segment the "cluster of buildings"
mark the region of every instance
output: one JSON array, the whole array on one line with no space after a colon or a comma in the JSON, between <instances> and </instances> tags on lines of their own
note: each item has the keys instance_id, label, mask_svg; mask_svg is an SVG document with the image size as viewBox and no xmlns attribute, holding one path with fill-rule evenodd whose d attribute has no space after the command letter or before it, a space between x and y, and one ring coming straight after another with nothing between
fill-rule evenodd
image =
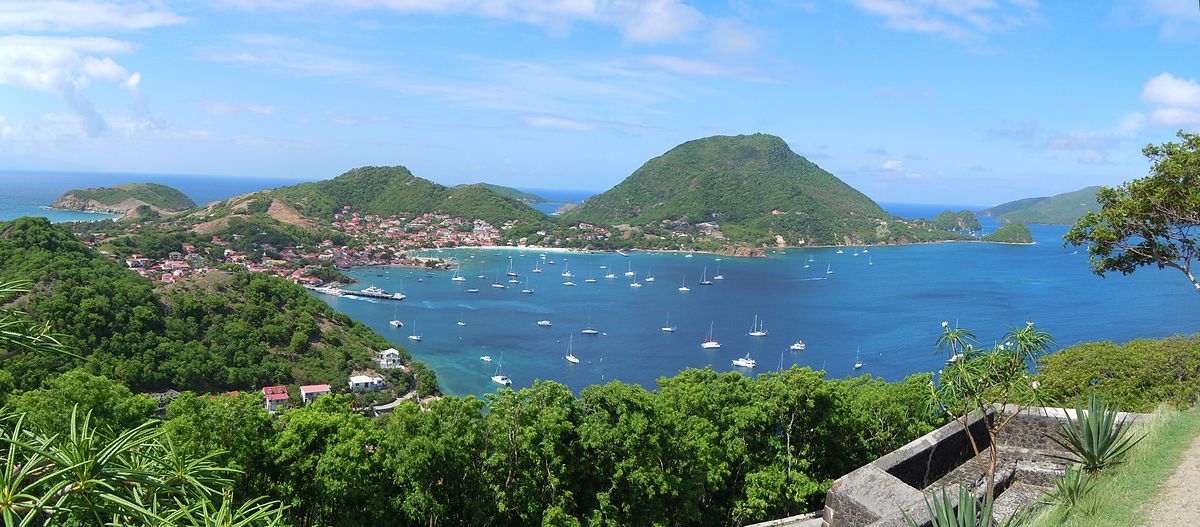
<instances>
[{"instance_id":1,"label":"cluster of buildings","mask_svg":"<svg viewBox=\"0 0 1200 527\"><path fill-rule=\"evenodd\" d=\"M359 214L347 205L335 216L331 227L357 240L382 245L397 253L410 250L433 248L493 246L501 242L503 229L511 228L510 223L498 228L482 220L469 220L444 214L434 213L417 214L405 213L389 216Z\"/></svg>"}]
</instances>

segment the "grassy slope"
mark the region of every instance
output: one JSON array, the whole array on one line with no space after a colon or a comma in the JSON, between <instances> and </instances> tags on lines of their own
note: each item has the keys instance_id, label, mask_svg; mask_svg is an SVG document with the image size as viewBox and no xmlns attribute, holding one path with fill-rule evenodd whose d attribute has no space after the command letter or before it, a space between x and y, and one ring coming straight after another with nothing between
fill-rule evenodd
<instances>
[{"instance_id":1,"label":"grassy slope","mask_svg":"<svg viewBox=\"0 0 1200 527\"><path fill-rule=\"evenodd\" d=\"M72 194L81 199L90 199L106 205L114 205L131 198L136 199L163 210L176 211L188 209L197 206L190 198L176 189L163 185L151 183L130 183L111 187L107 187L72 190L65 194Z\"/></svg>"},{"instance_id":2,"label":"grassy slope","mask_svg":"<svg viewBox=\"0 0 1200 527\"><path fill-rule=\"evenodd\" d=\"M1065 522L1056 521L1062 512L1054 509L1041 512L1028 527L1048 527L1052 526L1077 527L1101 525L1126 526L1144 524L1150 507L1154 504L1163 483L1170 477L1194 439L1200 435L1200 412L1194 409L1182 412L1161 408L1150 423L1135 428L1135 433L1144 432L1148 434L1131 452L1125 463L1098 476L1097 485L1090 495L1084 498L1083 511L1073 511Z\"/></svg>"},{"instance_id":3,"label":"grassy slope","mask_svg":"<svg viewBox=\"0 0 1200 527\"><path fill-rule=\"evenodd\" d=\"M1018 222L1014 222L1003 226L984 237L985 241L1004 243L1033 243L1032 236L1030 229L1025 225Z\"/></svg>"},{"instance_id":4,"label":"grassy slope","mask_svg":"<svg viewBox=\"0 0 1200 527\"><path fill-rule=\"evenodd\" d=\"M649 161L611 190L591 198L564 216L567 220L644 225L678 219L692 222L715 221L742 237L733 241L749 241L779 232L793 244L800 238L811 244L844 243L847 237L873 242L879 220L891 220L890 216L871 199L791 150L783 140L772 135L756 134L739 136L716 136L687 142ZM774 209L790 212L785 216L770 215Z\"/></svg>"},{"instance_id":5,"label":"grassy slope","mask_svg":"<svg viewBox=\"0 0 1200 527\"><path fill-rule=\"evenodd\" d=\"M1031 198L1003 204L984 211L1004 221L1040 224L1070 224L1088 212L1100 210L1095 198L1095 196L1100 187L1088 187L1080 190L1043 198Z\"/></svg>"}]
</instances>

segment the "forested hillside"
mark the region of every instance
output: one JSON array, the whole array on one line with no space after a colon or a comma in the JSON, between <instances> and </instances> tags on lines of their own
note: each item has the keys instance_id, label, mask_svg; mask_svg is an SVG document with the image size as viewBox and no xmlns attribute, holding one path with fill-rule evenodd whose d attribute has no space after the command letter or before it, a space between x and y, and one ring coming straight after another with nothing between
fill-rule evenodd
<instances>
[{"instance_id":1,"label":"forested hillside","mask_svg":"<svg viewBox=\"0 0 1200 527\"><path fill-rule=\"evenodd\" d=\"M350 205L355 211L366 214L390 215L405 212L415 213L438 212L468 219L481 219L498 227L510 221L516 222L520 231L547 225L549 220L543 214L516 199L505 197L482 185L466 185L455 187L447 187L416 177L404 166L388 167L365 167L357 168L332 179L279 188L271 191L271 196L287 201L307 216L329 220L345 205Z\"/></svg>"},{"instance_id":2,"label":"forested hillside","mask_svg":"<svg viewBox=\"0 0 1200 527\"><path fill-rule=\"evenodd\" d=\"M304 289L280 278L245 272L214 272L181 284L155 289L149 281L83 245L65 230L42 219L26 218L0 224L0 281L22 279L37 283L35 290L17 299L15 304L38 320L48 321L83 358L77 361L61 355L22 354L4 363L21 387L36 387L49 374L82 364L90 370L120 380L138 391L169 388L205 391L248 388L268 384L298 382L343 383L351 368L369 366L370 351L391 347L382 337L306 293Z\"/></svg>"},{"instance_id":3,"label":"forested hillside","mask_svg":"<svg viewBox=\"0 0 1200 527\"><path fill-rule=\"evenodd\" d=\"M722 236L733 242L775 244L779 235L787 245L874 243L955 238L951 234L898 222L868 197L791 150L783 140L770 134L717 136L686 142L647 162L613 189L591 198L564 215L563 219L601 224L625 224L655 228L663 222L718 223Z\"/></svg>"},{"instance_id":4,"label":"forested hillside","mask_svg":"<svg viewBox=\"0 0 1200 527\"><path fill-rule=\"evenodd\" d=\"M96 207L87 207L91 201L101 206L113 207L127 205L120 208L122 212L133 209L142 203L163 211L178 211L195 207L195 203L183 193L169 186L152 183L131 183L110 187L106 187L72 190L65 193L51 205L57 208L91 210Z\"/></svg>"},{"instance_id":5,"label":"forested hillside","mask_svg":"<svg viewBox=\"0 0 1200 527\"><path fill-rule=\"evenodd\" d=\"M1048 197L1028 198L1002 204L984 211L983 214L996 217L1004 222L1021 222L1029 224L1049 224L1068 225L1082 217L1088 212L1098 211L1100 207L1095 197L1100 187L1094 186L1079 190Z\"/></svg>"}]
</instances>

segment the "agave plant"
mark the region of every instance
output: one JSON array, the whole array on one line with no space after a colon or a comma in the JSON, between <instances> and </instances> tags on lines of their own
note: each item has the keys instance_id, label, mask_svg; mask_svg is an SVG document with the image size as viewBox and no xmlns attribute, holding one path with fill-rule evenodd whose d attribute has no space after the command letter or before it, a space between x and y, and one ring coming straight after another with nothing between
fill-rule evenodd
<instances>
[{"instance_id":1,"label":"agave plant","mask_svg":"<svg viewBox=\"0 0 1200 527\"><path fill-rule=\"evenodd\" d=\"M964 486L960 486L958 490L957 508L946 488L941 489L941 496L936 494L930 499L926 499L926 508L929 515L932 527L989 527L993 524L992 513L993 501L985 495L982 500L978 500L970 490ZM905 520L910 527L917 527L919 524L905 514Z\"/></svg>"},{"instance_id":2,"label":"agave plant","mask_svg":"<svg viewBox=\"0 0 1200 527\"><path fill-rule=\"evenodd\" d=\"M1091 475L1077 466L1072 466L1067 468L1063 476L1054 481L1054 488L1039 500L1039 504L1045 506L1058 506L1057 510L1060 520L1064 520L1071 515L1081 513L1086 515L1093 511L1086 504L1084 498L1097 486Z\"/></svg>"},{"instance_id":3,"label":"agave plant","mask_svg":"<svg viewBox=\"0 0 1200 527\"><path fill-rule=\"evenodd\" d=\"M1129 433L1130 424L1124 419L1118 419L1119 410L1115 405L1111 405L1101 396L1093 392L1089 394L1086 412L1080 401L1076 400L1074 420L1068 415L1066 424L1061 424L1058 436L1049 437L1066 451L1068 455L1053 455L1052 457L1071 463L1078 463L1083 470L1089 473L1097 472L1122 462L1130 449L1146 436L1135 437Z\"/></svg>"}]
</instances>

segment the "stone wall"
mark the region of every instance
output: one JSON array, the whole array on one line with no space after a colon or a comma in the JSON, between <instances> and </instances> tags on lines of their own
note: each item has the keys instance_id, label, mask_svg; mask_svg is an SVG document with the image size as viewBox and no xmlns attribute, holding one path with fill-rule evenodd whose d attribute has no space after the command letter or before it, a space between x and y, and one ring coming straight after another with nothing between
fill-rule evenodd
<instances>
[{"instance_id":1,"label":"stone wall","mask_svg":"<svg viewBox=\"0 0 1200 527\"><path fill-rule=\"evenodd\" d=\"M956 499L958 485L965 485L978 495L982 495L986 478L973 456L967 433L958 421L952 422L838 479L828 491L822 517L825 527L876 527L905 525L905 512L919 525L929 525L925 498L942 489L948 489ZM995 484L997 504L1004 503L1005 514L1022 508L1046 490L1063 470L1064 464L1050 456L1065 453L1052 439L1069 416L1074 419L1074 410L1055 408L1028 408L1012 419L997 439L1000 463L997 468ZM1014 406L995 408L985 416L976 415L969 421L970 429L981 451L989 446L984 419L1007 418L1019 409ZM1121 414L1120 418L1135 422L1147 419L1149 414ZM1005 497L1004 492L1010 488L1014 489L1012 495Z\"/></svg>"}]
</instances>

